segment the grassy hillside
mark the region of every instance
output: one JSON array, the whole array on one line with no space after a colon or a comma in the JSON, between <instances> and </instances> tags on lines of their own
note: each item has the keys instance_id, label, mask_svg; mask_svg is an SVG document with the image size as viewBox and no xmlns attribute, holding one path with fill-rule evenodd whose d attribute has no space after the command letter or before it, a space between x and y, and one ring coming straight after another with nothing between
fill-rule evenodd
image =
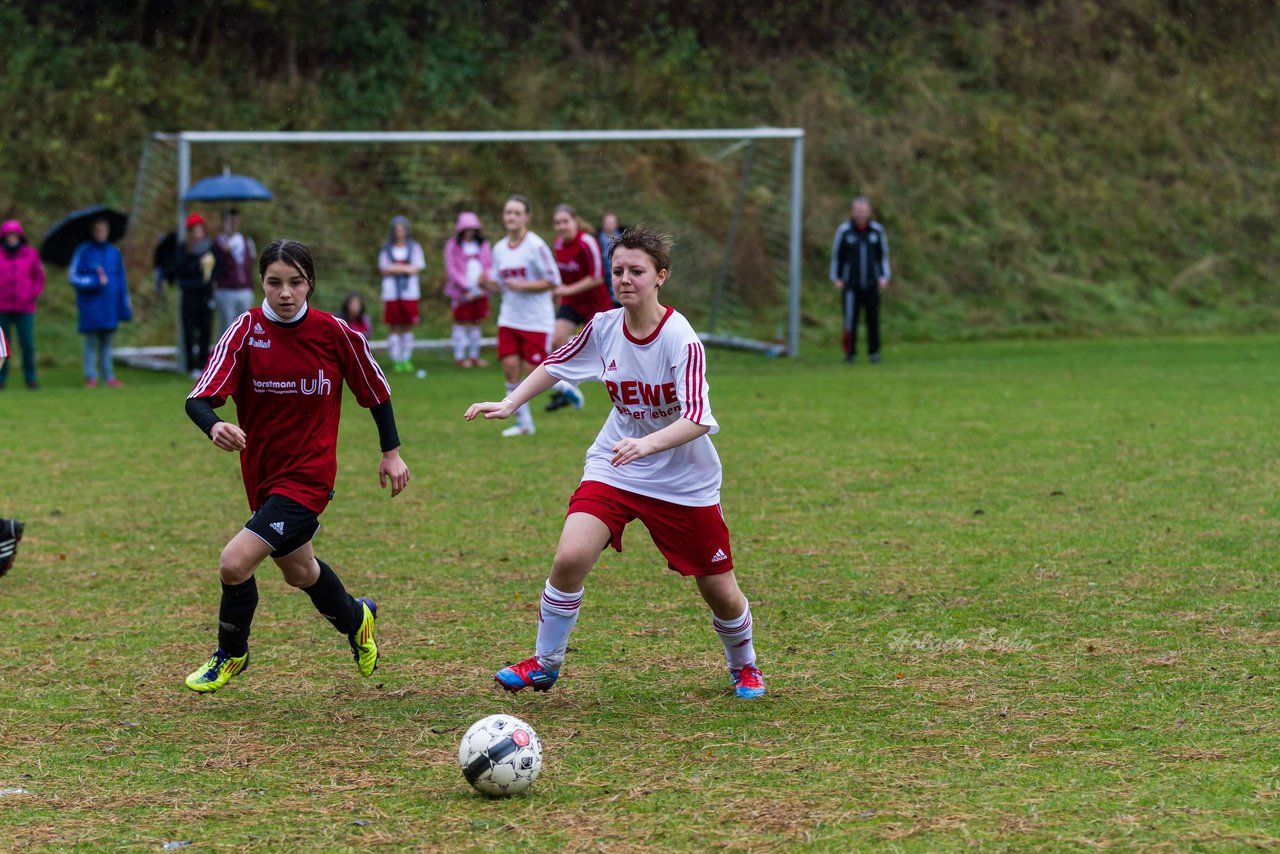
<instances>
[{"instance_id":1,"label":"grassy hillside","mask_svg":"<svg viewBox=\"0 0 1280 854\"><path fill-rule=\"evenodd\" d=\"M356 3L332 3L298 17L291 0L224 0L181 10L139 1L131 14L111 18L77 2L7 4L0 12L0 28L13 42L0 100L10 131L1 141L0 214L21 216L37 234L67 208L100 199L127 207L143 137L156 129L244 128L279 129L535 128L797 125L807 129L806 268L810 336L822 341L835 333L825 274L830 236L856 190L871 194L892 239L897 277L885 324L893 338L939 339L993 336L1270 329L1280 314L1270 294L1280 260L1278 134L1280 7L1275 2L1186 4L1182 2L902 4L886 14L841 1L766 4L755 19L728 26L717 3L647 4L644 22L623 6L583 12L555 2L532 3L529 19L495 21L468 6L392 1L371 21ZM48 302L52 321L68 295L60 289Z\"/></svg>"}]
</instances>

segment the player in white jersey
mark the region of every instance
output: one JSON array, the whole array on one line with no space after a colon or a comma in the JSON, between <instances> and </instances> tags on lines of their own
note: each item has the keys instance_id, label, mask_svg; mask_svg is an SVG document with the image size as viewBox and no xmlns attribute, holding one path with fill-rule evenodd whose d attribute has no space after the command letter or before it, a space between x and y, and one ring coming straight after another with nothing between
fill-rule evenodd
<instances>
[{"instance_id":1,"label":"player in white jersey","mask_svg":"<svg viewBox=\"0 0 1280 854\"><path fill-rule=\"evenodd\" d=\"M554 288L562 282L553 253L545 242L528 229L531 205L525 196L513 195L507 199L503 211L503 220L507 235L492 248L495 281L491 288L502 293L498 322L498 354L503 370L508 395L514 391L522 377L529 376L547 356L555 322ZM533 434L535 429L531 412L527 404L516 410L516 424L501 433L506 437Z\"/></svg>"},{"instance_id":2,"label":"player in white jersey","mask_svg":"<svg viewBox=\"0 0 1280 854\"><path fill-rule=\"evenodd\" d=\"M686 318L658 301L669 272L671 239L644 226L633 226L615 242L611 260L615 294L622 308L597 314L574 339L551 355L502 401L472 404L464 418L505 419L560 380L603 382L614 408L586 455L583 479L570 501L553 568L542 595L535 656L495 673L495 679L507 690L547 690L556 682L581 603L585 579L603 550L610 545L619 552L625 524L640 518L673 571L692 577L713 613L713 628L721 638L736 695L749 699L766 693L753 647L750 608L735 579L728 531L720 506L721 464L708 435L719 430L710 408L703 347Z\"/></svg>"}]
</instances>

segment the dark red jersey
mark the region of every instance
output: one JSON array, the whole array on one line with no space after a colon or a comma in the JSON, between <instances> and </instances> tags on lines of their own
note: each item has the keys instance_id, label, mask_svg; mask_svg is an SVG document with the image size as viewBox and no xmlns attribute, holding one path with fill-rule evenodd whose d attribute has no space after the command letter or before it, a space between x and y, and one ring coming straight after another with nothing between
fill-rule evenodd
<instances>
[{"instance_id":1,"label":"dark red jersey","mask_svg":"<svg viewBox=\"0 0 1280 854\"><path fill-rule=\"evenodd\" d=\"M250 509L256 511L271 493L285 496L320 514L331 498L337 468L336 449L344 380L361 406L369 408L389 399L390 387L363 337L333 315L310 308L298 324L287 326L268 320L257 306L239 317L217 342L208 365L189 397L208 398L215 408L229 397L235 401L238 425L246 432L246 448L240 453L243 479Z\"/></svg>"},{"instance_id":2,"label":"dark red jersey","mask_svg":"<svg viewBox=\"0 0 1280 854\"><path fill-rule=\"evenodd\" d=\"M569 306L583 318L589 321L597 312L611 310L613 306L608 289L603 283L603 266L599 246L591 236L581 231L575 238L567 241L557 237L553 249L563 285L573 285L585 278L595 278L601 280L599 286L561 299L561 305Z\"/></svg>"}]
</instances>

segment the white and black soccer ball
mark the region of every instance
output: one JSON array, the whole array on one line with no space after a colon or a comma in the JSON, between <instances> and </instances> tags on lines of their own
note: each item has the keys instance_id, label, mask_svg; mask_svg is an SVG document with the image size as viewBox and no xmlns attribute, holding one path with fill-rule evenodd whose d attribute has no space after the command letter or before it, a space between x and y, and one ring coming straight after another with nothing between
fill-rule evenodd
<instances>
[{"instance_id":1,"label":"white and black soccer ball","mask_svg":"<svg viewBox=\"0 0 1280 854\"><path fill-rule=\"evenodd\" d=\"M528 789L540 772L542 765L542 748L536 733L525 721L510 715L495 714L475 722L462 737L459 747L459 762L464 778L477 790L494 798L521 793Z\"/></svg>"}]
</instances>

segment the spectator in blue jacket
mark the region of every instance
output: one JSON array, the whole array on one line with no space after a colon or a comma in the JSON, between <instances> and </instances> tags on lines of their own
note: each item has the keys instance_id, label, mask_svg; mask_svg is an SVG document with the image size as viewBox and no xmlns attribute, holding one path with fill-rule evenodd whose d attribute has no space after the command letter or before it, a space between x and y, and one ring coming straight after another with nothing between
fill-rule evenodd
<instances>
[{"instance_id":1,"label":"spectator in blue jacket","mask_svg":"<svg viewBox=\"0 0 1280 854\"><path fill-rule=\"evenodd\" d=\"M887 287L890 279L889 253L887 236L882 225L871 219L872 211L870 201L864 196L857 196L851 204L851 219L841 224L836 233L833 247L830 276L836 290L841 292L844 318L844 336L845 362L851 363L855 361L858 316L865 311L868 336L869 361L874 364L880 361L880 326L879 321L880 291Z\"/></svg>"},{"instance_id":2,"label":"spectator in blue jacket","mask_svg":"<svg viewBox=\"0 0 1280 854\"><path fill-rule=\"evenodd\" d=\"M133 319L121 252L108 242L110 227L105 218L94 222L91 229L91 241L81 244L76 250L69 267L69 281L76 290L78 315L78 331L85 337L84 356L85 384L87 388L96 388L100 378L108 387L117 388L123 384L114 376L111 347L112 337L119 324Z\"/></svg>"}]
</instances>

